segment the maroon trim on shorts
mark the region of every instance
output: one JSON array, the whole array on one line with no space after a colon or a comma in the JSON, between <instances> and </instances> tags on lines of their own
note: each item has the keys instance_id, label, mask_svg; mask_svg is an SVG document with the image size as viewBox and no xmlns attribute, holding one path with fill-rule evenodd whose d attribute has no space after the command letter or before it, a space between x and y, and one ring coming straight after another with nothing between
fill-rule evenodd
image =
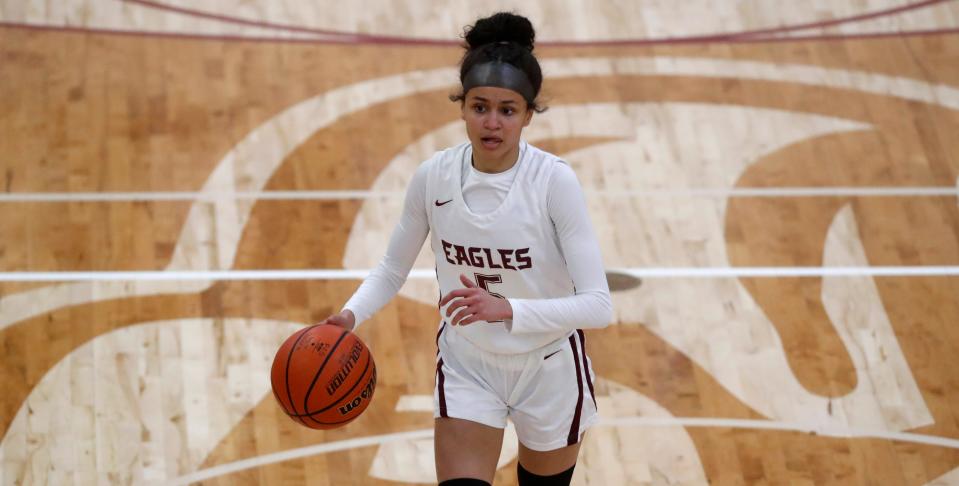
<instances>
[{"instance_id":1,"label":"maroon trim on shorts","mask_svg":"<svg viewBox=\"0 0 959 486\"><path fill-rule=\"evenodd\" d=\"M445 377L442 370L443 363L443 359L439 358L437 365L437 384L440 416L444 418L448 418L444 387L445 385Z\"/></svg>"},{"instance_id":2,"label":"maroon trim on shorts","mask_svg":"<svg viewBox=\"0 0 959 486\"><path fill-rule=\"evenodd\" d=\"M585 345L585 334L581 329L577 329L577 334L579 335L580 341L581 353L584 365L583 364L584 372L591 397L594 403L594 407L598 410L598 405L595 398L594 388L589 371L588 363Z\"/></svg>"},{"instance_id":3,"label":"maroon trim on shorts","mask_svg":"<svg viewBox=\"0 0 959 486\"><path fill-rule=\"evenodd\" d=\"M573 419L568 437L567 446L572 445L577 443L579 438L579 429L581 417L584 395L582 374L579 357L576 347L574 335L569 335L569 342L572 349L576 371L578 387L578 397Z\"/></svg>"},{"instance_id":4,"label":"maroon trim on shorts","mask_svg":"<svg viewBox=\"0 0 959 486\"><path fill-rule=\"evenodd\" d=\"M446 322L443 321L436 335L437 355L438 358L436 370L436 374L440 413L441 417L446 418L448 417L447 412L447 407L445 397L445 391L444 387L445 383L445 377L442 371L443 359L439 355L440 351L438 345L439 338L445 328Z\"/></svg>"}]
</instances>

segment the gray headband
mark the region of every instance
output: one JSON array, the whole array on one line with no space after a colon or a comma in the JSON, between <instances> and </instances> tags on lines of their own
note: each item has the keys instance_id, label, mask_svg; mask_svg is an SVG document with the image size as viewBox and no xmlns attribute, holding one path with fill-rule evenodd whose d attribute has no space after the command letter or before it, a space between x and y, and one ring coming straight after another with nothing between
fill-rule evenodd
<instances>
[{"instance_id":1,"label":"gray headband","mask_svg":"<svg viewBox=\"0 0 959 486\"><path fill-rule=\"evenodd\" d=\"M491 61L473 66L463 79L463 90L464 96L471 89L475 87L496 87L508 89L519 93L531 106L535 98L535 90L524 72L511 64L500 61Z\"/></svg>"}]
</instances>

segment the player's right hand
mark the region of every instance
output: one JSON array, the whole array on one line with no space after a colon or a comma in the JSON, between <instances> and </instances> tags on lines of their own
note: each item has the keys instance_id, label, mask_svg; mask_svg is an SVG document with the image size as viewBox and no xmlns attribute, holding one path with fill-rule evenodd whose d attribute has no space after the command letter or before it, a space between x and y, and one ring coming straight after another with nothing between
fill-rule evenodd
<instances>
[{"instance_id":1,"label":"player's right hand","mask_svg":"<svg viewBox=\"0 0 959 486\"><path fill-rule=\"evenodd\" d=\"M339 327L352 331L355 326L355 317L352 311L345 309L337 314L332 315L317 324L327 324Z\"/></svg>"}]
</instances>

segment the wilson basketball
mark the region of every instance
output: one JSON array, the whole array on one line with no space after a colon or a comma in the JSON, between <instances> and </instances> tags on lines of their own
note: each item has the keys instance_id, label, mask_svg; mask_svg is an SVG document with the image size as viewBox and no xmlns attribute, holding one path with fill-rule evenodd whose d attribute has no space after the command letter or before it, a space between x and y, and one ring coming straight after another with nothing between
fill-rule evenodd
<instances>
[{"instance_id":1,"label":"wilson basketball","mask_svg":"<svg viewBox=\"0 0 959 486\"><path fill-rule=\"evenodd\" d=\"M376 370L373 358L368 348L355 334L342 328L326 324L311 326L294 333L282 344L275 356L271 371L272 389L277 400L286 413L294 420L308 427L316 429L330 429L342 426L357 418L368 406L372 398L376 382Z\"/></svg>"}]
</instances>

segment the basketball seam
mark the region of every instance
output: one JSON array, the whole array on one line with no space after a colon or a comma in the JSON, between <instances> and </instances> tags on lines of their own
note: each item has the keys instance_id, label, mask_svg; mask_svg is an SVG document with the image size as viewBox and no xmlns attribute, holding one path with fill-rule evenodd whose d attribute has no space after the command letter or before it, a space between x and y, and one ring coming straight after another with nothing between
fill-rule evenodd
<instances>
[{"instance_id":1,"label":"basketball seam","mask_svg":"<svg viewBox=\"0 0 959 486\"><path fill-rule=\"evenodd\" d=\"M360 377L342 396L337 399L332 400L333 403L319 410L312 412L308 412L308 408L304 408L305 413L301 415L296 415L299 417L307 417L313 420L312 416L326 411L335 406L341 400L347 396L363 381L362 377L366 375L372 361L372 353L367 352L368 359L364 368L360 375ZM374 367L374 374L375 372L375 365Z\"/></svg>"},{"instance_id":2,"label":"basketball seam","mask_svg":"<svg viewBox=\"0 0 959 486\"><path fill-rule=\"evenodd\" d=\"M341 421L333 422L326 422L320 421L311 417L309 418L318 424L323 425L336 425L348 423L354 420L360 416L358 415L349 418ZM372 380L375 380L376 376L376 370L374 365L370 379L370 380L367 380L367 384ZM368 400L371 401L372 399L373 393L372 390Z\"/></svg>"},{"instance_id":3,"label":"basketball seam","mask_svg":"<svg viewBox=\"0 0 959 486\"><path fill-rule=\"evenodd\" d=\"M297 345L303 337L307 335L310 330L318 326L319 325L313 325L301 331L300 335L293 344L290 349L287 359L285 368L284 379L286 387L286 394L291 407L294 414L297 414L295 403L292 397L291 389L289 381L289 375L290 365L292 361L292 357Z\"/></svg>"},{"instance_id":4,"label":"basketball seam","mask_svg":"<svg viewBox=\"0 0 959 486\"><path fill-rule=\"evenodd\" d=\"M308 399L319 377L326 365L333 355L335 351L345 338L349 332L343 328L343 331L337 340L328 352L323 362L318 368L310 385L304 395L304 399L303 406L305 413L308 409Z\"/></svg>"}]
</instances>

